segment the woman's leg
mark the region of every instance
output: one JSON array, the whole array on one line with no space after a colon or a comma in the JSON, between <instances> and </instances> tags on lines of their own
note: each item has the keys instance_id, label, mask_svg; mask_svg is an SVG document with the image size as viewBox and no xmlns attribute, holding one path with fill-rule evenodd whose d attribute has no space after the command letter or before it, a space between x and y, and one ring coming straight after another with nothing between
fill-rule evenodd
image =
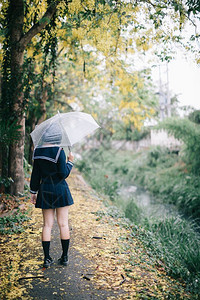
<instances>
[{"instance_id":1,"label":"woman's leg","mask_svg":"<svg viewBox=\"0 0 200 300\"><path fill-rule=\"evenodd\" d=\"M65 206L65 207L56 208L57 220L58 226L59 224L60 234L60 238L65 240L70 238L70 235L68 221L68 212L69 206Z\"/></svg>"},{"instance_id":2,"label":"woman's leg","mask_svg":"<svg viewBox=\"0 0 200 300\"><path fill-rule=\"evenodd\" d=\"M54 221L55 209L44 209L42 210L43 214L43 224L42 237L42 241L50 241L51 239L51 232L53 225Z\"/></svg>"},{"instance_id":3,"label":"woman's leg","mask_svg":"<svg viewBox=\"0 0 200 300\"><path fill-rule=\"evenodd\" d=\"M61 207L56 209L57 216L57 220L60 230L60 235L62 247L63 252L61 258L60 257L60 262L61 264L66 266L68 262L68 252L70 237L68 221L68 206L64 206L66 207Z\"/></svg>"},{"instance_id":4,"label":"woman's leg","mask_svg":"<svg viewBox=\"0 0 200 300\"><path fill-rule=\"evenodd\" d=\"M51 231L53 226L54 220L55 210L53 209L44 209L42 210L43 214L43 222L42 239L42 243L44 254L44 265L42 266L46 267L50 266L53 262L49 254L50 245L51 235Z\"/></svg>"}]
</instances>

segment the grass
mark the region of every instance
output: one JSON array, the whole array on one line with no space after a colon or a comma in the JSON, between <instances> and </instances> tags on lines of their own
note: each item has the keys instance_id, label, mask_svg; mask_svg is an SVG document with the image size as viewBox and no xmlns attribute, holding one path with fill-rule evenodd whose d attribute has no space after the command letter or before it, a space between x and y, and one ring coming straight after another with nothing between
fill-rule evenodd
<instances>
[{"instance_id":1,"label":"grass","mask_svg":"<svg viewBox=\"0 0 200 300\"><path fill-rule=\"evenodd\" d=\"M200 296L200 242L199 229L197 221L200 215L199 199L200 191L200 182L199 177L188 173L185 165L177 155L170 153L165 148L153 148L147 151L139 153L123 152L105 151L102 149L86 152L82 160L77 163L79 170L83 172L94 189L109 196L113 204L117 205L123 208L124 216L132 222L132 234L137 236L141 241L154 262L163 265L168 274L176 278L182 279L186 282L188 290L198 297ZM117 192L120 187L126 185L134 185L136 184L142 186L158 198L160 202L174 204L180 213L190 218L188 219L181 217L168 215L164 219L152 218L147 217L142 209L138 207L137 202L133 199L126 201L120 198ZM111 209L112 213L117 213L116 210Z\"/></svg>"},{"instance_id":2,"label":"grass","mask_svg":"<svg viewBox=\"0 0 200 300\"><path fill-rule=\"evenodd\" d=\"M195 280L199 281L200 277L200 238L195 224L184 219L175 217L168 217L163 220L150 220L150 222L146 222L146 226L144 226L147 235L145 239L143 237L143 242L147 243L148 248L150 248L164 263L166 267L168 274L176 278L182 278L189 284L191 284L191 281Z\"/></svg>"},{"instance_id":3,"label":"grass","mask_svg":"<svg viewBox=\"0 0 200 300\"><path fill-rule=\"evenodd\" d=\"M151 264L162 270L165 270L168 275L176 279L184 282L187 290L192 294L194 299L199 299L200 295L200 240L195 223L182 219L183 218L168 217L163 220L151 219L144 218L144 216L138 210L137 206L134 206L135 215L131 210L134 220L126 219L126 213L124 213L115 206L108 206L107 214L112 217L118 219L118 225L124 226L130 230L133 237L135 237L140 240L144 247L144 251L149 256ZM104 212L99 211L97 214L98 218L101 218ZM129 263L134 266L135 264L135 256L131 262Z\"/></svg>"}]
</instances>

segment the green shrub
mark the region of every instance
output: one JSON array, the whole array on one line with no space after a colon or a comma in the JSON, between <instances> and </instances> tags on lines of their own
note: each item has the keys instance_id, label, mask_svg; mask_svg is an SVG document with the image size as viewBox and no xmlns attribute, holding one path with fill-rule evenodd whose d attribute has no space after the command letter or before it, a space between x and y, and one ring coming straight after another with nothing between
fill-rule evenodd
<instances>
[{"instance_id":1,"label":"green shrub","mask_svg":"<svg viewBox=\"0 0 200 300\"><path fill-rule=\"evenodd\" d=\"M23 222L29 220L30 218L29 216L28 218L28 213L22 213L19 210L8 216L1 217L0 220L0 234L7 234L20 233L24 231Z\"/></svg>"},{"instance_id":2,"label":"green shrub","mask_svg":"<svg viewBox=\"0 0 200 300\"><path fill-rule=\"evenodd\" d=\"M125 217L127 218L136 224L141 224L142 222L142 218L144 217L142 213L142 211L137 205L134 200L133 198L132 200L130 200L125 209Z\"/></svg>"},{"instance_id":3,"label":"green shrub","mask_svg":"<svg viewBox=\"0 0 200 300\"><path fill-rule=\"evenodd\" d=\"M6 145L10 145L11 143L11 142L19 140L20 134L18 131L19 130L21 126L19 125L17 125L17 120L11 122L11 121L3 119L0 119L0 139L2 144Z\"/></svg>"},{"instance_id":4,"label":"green shrub","mask_svg":"<svg viewBox=\"0 0 200 300\"><path fill-rule=\"evenodd\" d=\"M1 177L0 175L0 187L2 185L6 188L8 188L10 186L11 182L13 182L12 178L5 177Z\"/></svg>"},{"instance_id":5,"label":"green shrub","mask_svg":"<svg viewBox=\"0 0 200 300\"><path fill-rule=\"evenodd\" d=\"M91 168L86 160L80 160L76 162L76 167L81 171L79 172L83 172L85 174L89 174L91 170Z\"/></svg>"},{"instance_id":6,"label":"green shrub","mask_svg":"<svg viewBox=\"0 0 200 300\"><path fill-rule=\"evenodd\" d=\"M194 110L196 111L191 112L188 117L189 120L197 124L200 124L200 110Z\"/></svg>"},{"instance_id":7,"label":"green shrub","mask_svg":"<svg viewBox=\"0 0 200 300\"><path fill-rule=\"evenodd\" d=\"M170 119L166 119L161 123L159 124L159 128L163 128L164 129L170 134L174 135L174 137L183 142L183 151L185 159L188 165L194 173L200 175L200 128L199 124L196 124L186 118L185 119L169 118Z\"/></svg>"},{"instance_id":8,"label":"green shrub","mask_svg":"<svg viewBox=\"0 0 200 300\"><path fill-rule=\"evenodd\" d=\"M175 217L170 217L163 220L156 220L151 224L149 225L149 229L153 233L156 240L156 246L154 245L154 253L159 254L160 258L164 260L168 273L174 277L178 278L182 278L189 283L196 278L200 277L200 237L198 233L198 229L195 224L181 218Z\"/></svg>"},{"instance_id":9,"label":"green shrub","mask_svg":"<svg viewBox=\"0 0 200 300\"><path fill-rule=\"evenodd\" d=\"M200 295L200 237L198 233L198 229L193 223L177 217L170 217L163 220L145 220L144 226L145 230L143 229L133 227L137 232L137 236L141 241L151 257L153 257L156 264L159 262L165 269L169 275L175 278L183 278L187 285L187 288L193 293Z\"/></svg>"}]
</instances>

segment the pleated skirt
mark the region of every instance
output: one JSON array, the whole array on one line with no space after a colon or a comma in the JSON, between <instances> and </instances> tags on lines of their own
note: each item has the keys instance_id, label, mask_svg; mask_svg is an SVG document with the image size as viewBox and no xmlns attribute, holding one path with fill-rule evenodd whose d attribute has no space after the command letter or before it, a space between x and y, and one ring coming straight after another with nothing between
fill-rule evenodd
<instances>
[{"instance_id":1,"label":"pleated skirt","mask_svg":"<svg viewBox=\"0 0 200 300\"><path fill-rule=\"evenodd\" d=\"M65 180L63 180L59 182L47 182L41 183L38 193L36 202L35 206L36 208L47 209L52 209L71 205L74 203L73 200L69 187Z\"/></svg>"}]
</instances>

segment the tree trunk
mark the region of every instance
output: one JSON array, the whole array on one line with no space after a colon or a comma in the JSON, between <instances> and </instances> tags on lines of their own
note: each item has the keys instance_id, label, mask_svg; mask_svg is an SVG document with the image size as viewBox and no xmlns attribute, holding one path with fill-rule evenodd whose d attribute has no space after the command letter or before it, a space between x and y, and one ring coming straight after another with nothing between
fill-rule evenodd
<instances>
[{"instance_id":1,"label":"tree trunk","mask_svg":"<svg viewBox=\"0 0 200 300\"><path fill-rule=\"evenodd\" d=\"M3 148L2 150L3 147L1 142L0 144L0 177L2 177L3 170L2 172L3 164L3 155L2 157L3 153Z\"/></svg>"},{"instance_id":2,"label":"tree trunk","mask_svg":"<svg viewBox=\"0 0 200 300\"><path fill-rule=\"evenodd\" d=\"M9 20L7 29L9 38L9 44L6 50L5 55L10 51L10 70L9 83L11 92L11 96L9 93L9 99L2 99L3 106L7 108L8 119L12 121L17 120L17 123L20 127L19 132L20 136L17 142L11 143L9 150L9 158L8 175L14 180L9 191L13 194L23 193L24 189L24 172L23 167L25 132L25 113L24 115L25 108L22 82L23 80L23 63L24 51L27 45L35 35L45 28L45 27L50 21L55 12L60 0L54 1L51 2L42 18L37 23L32 26L29 31L24 34L23 30L24 24L24 0L9 0L8 15ZM2 89L6 90L6 85L9 82L5 80Z\"/></svg>"},{"instance_id":3,"label":"tree trunk","mask_svg":"<svg viewBox=\"0 0 200 300\"><path fill-rule=\"evenodd\" d=\"M12 113L13 117L17 118L17 125L21 126L19 130L20 136L17 142L13 142L10 146L9 159L9 175L13 180L10 191L13 194L23 193L24 189L24 173L23 164L24 150L25 128L25 117L23 111L24 111L23 96L22 82L23 76L22 70L24 53L24 47L20 46L20 41L23 35L24 13L24 0L10 0L10 10L12 23L10 40L11 44L11 82L13 89L13 104Z\"/></svg>"},{"instance_id":4,"label":"tree trunk","mask_svg":"<svg viewBox=\"0 0 200 300\"><path fill-rule=\"evenodd\" d=\"M8 145L7 147L4 143L0 143L0 177L8 177L8 167L7 169L8 163Z\"/></svg>"},{"instance_id":5,"label":"tree trunk","mask_svg":"<svg viewBox=\"0 0 200 300\"><path fill-rule=\"evenodd\" d=\"M13 179L13 183L11 183L10 192L12 194L17 195L24 192L24 170L23 166L24 152L24 148L25 128L25 119L24 114L18 121L18 125L22 126L19 130L20 134L20 137L17 143L12 143L10 147L9 166L9 176Z\"/></svg>"}]
</instances>

